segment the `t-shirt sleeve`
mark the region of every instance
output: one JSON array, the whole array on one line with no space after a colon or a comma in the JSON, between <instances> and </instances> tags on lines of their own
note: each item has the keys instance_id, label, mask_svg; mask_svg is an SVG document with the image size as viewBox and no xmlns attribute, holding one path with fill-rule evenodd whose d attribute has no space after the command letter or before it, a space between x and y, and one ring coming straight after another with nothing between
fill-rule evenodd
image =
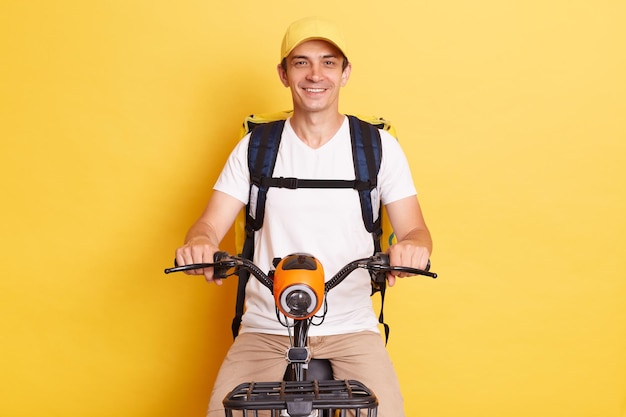
<instances>
[{"instance_id":1,"label":"t-shirt sleeve","mask_svg":"<svg viewBox=\"0 0 626 417\"><path fill-rule=\"evenodd\" d=\"M225 193L237 199L243 203L247 204L249 196L250 178L247 160L247 152L249 140L249 135L247 135L236 145L227 160L213 188L218 191Z\"/></svg>"},{"instance_id":2,"label":"t-shirt sleeve","mask_svg":"<svg viewBox=\"0 0 626 417\"><path fill-rule=\"evenodd\" d=\"M396 138L387 132L381 130L382 151L382 158L378 181L378 186L381 194L381 200L383 204L388 204L417 194L408 162L405 154Z\"/></svg>"}]
</instances>

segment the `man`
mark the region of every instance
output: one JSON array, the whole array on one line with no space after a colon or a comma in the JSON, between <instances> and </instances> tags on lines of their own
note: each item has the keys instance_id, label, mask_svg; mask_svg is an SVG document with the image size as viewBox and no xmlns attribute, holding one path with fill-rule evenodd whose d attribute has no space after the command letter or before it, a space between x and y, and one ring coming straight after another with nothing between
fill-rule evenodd
<instances>
[{"instance_id":1,"label":"man","mask_svg":"<svg viewBox=\"0 0 626 417\"><path fill-rule=\"evenodd\" d=\"M306 18L293 23L286 31L281 48L281 61L277 68L281 82L292 91L293 114L285 124L273 176L315 179L355 179L347 117L339 112L339 92L348 81L352 68L347 58L344 37L332 23L316 18ZM372 255L374 248L372 238L364 226L357 191L350 189L297 189L271 188L268 192L263 227L256 233L254 261L264 271L270 270L272 259L296 252L311 253L321 261L328 279L350 261ZM323 324L309 330L312 357L330 358L336 379L356 379L369 387L379 398L379 417L404 417L403 403L397 378L378 329L378 322L371 303L369 277L367 271L359 270L327 295L328 312ZM223 416L222 400L233 387L246 381L279 381L286 367L284 356L289 343L286 329L277 321L272 295L252 278L246 289L246 309L240 333L226 356L216 380L208 411L208 417ZM378 179L378 189L398 242L388 250L391 264L424 269L432 251L431 238L422 214L406 159L397 141L382 130L382 161ZM185 243L175 254L179 265L212 261L213 255L238 214L248 201L250 182L247 160L248 135L233 150L215 186L205 211L189 230ZM203 274L208 282L222 283L213 279L212 268L190 273ZM407 274L389 274L389 285Z\"/></svg>"}]
</instances>

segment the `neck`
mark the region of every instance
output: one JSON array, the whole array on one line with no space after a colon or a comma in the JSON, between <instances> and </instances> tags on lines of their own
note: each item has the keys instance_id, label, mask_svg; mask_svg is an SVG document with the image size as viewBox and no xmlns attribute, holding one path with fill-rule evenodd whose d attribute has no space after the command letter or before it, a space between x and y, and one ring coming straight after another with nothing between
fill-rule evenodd
<instances>
[{"instance_id":1,"label":"neck","mask_svg":"<svg viewBox=\"0 0 626 417\"><path fill-rule=\"evenodd\" d=\"M336 111L330 114L324 113L307 113L303 114L295 112L290 120L291 126L299 139L311 148L316 149L327 143L337 132L341 126L344 120L344 115Z\"/></svg>"}]
</instances>

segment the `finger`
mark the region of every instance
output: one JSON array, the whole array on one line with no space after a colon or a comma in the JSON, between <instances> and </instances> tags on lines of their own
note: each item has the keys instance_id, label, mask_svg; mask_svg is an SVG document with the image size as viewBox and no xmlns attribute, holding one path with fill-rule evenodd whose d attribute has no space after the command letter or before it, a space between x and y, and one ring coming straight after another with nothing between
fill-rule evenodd
<instances>
[{"instance_id":1,"label":"finger","mask_svg":"<svg viewBox=\"0 0 626 417\"><path fill-rule=\"evenodd\" d=\"M184 246L182 247L177 249L176 254L176 263L180 266L187 265L193 263L191 254L188 249L188 248ZM189 271L184 271L185 274L190 275L194 275L196 272L192 270L187 270Z\"/></svg>"},{"instance_id":2,"label":"finger","mask_svg":"<svg viewBox=\"0 0 626 417\"><path fill-rule=\"evenodd\" d=\"M213 253L209 251L208 247L204 246L202 251L199 255L201 256L202 263L213 263ZM204 275L206 282L214 282L214 273L213 268L205 268L200 271ZM222 284L217 284L220 285Z\"/></svg>"},{"instance_id":3,"label":"finger","mask_svg":"<svg viewBox=\"0 0 626 417\"><path fill-rule=\"evenodd\" d=\"M419 251L416 261L416 267L419 269L425 270L428 264L429 259L430 255L427 249L425 248L420 248L423 249Z\"/></svg>"},{"instance_id":4,"label":"finger","mask_svg":"<svg viewBox=\"0 0 626 417\"><path fill-rule=\"evenodd\" d=\"M395 245L390 248L389 254L390 264L392 266L410 266L410 260L411 254L404 245ZM394 278L402 278L410 275L405 272L393 271L390 273Z\"/></svg>"}]
</instances>

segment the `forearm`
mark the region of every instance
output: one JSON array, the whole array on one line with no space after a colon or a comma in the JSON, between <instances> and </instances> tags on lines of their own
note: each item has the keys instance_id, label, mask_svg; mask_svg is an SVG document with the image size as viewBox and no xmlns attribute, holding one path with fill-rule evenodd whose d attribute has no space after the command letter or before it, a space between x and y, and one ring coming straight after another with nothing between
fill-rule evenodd
<instances>
[{"instance_id":1,"label":"forearm","mask_svg":"<svg viewBox=\"0 0 626 417\"><path fill-rule=\"evenodd\" d=\"M218 247L220 243L234 222L244 204L226 194L215 191L209 201L204 211L197 221L191 226L186 235L185 240L186 244L198 242L209 243L214 247Z\"/></svg>"},{"instance_id":2,"label":"forearm","mask_svg":"<svg viewBox=\"0 0 626 417\"><path fill-rule=\"evenodd\" d=\"M214 192L205 210L198 220L189 228L185 238L185 244L177 249L176 254L176 258L179 265L186 265L196 263L209 263L213 262L213 256L215 252L219 250L219 245L222 240L234 221L243 204L235 199L223 193L218 192ZM213 272L212 268L204 268L206 269L189 271L190 274L204 274L207 281L213 281ZM220 280L214 281L219 284Z\"/></svg>"},{"instance_id":3,"label":"forearm","mask_svg":"<svg viewBox=\"0 0 626 417\"><path fill-rule=\"evenodd\" d=\"M425 248L430 254L433 245L430 233L425 221L417 198L413 197L409 197L390 204L386 206L387 212L399 246L409 246Z\"/></svg>"},{"instance_id":4,"label":"forearm","mask_svg":"<svg viewBox=\"0 0 626 417\"><path fill-rule=\"evenodd\" d=\"M407 233L403 236L397 237L398 244L406 244L417 247L422 247L427 249L429 254L432 254L433 244L430 232L426 226L421 226L413 229Z\"/></svg>"},{"instance_id":5,"label":"forearm","mask_svg":"<svg viewBox=\"0 0 626 417\"><path fill-rule=\"evenodd\" d=\"M188 231L185 238L185 244L193 244L197 242L203 242L208 243L213 246L218 247L221 240L218 236L213 227L209 224L201 220L199 220L193 224Z\"/></svg>"},{"instance_id":6,"label":"forearm","mask_svg":"<svg viewBox=\"0 0 626 417\"><path fill-rule=\"evenodd\" d=\"M427 266L432 250L433 245L430 233L423 217L419 203L416 198L407 198L387 205L387 211L398 242L391 246L388 251L391 264L411 267L419 269L423 269ZM395 281L395 275L402 277L409 274L400 273L388 275L388 283L392 286Z\"/></svg>"}]
</instances>

